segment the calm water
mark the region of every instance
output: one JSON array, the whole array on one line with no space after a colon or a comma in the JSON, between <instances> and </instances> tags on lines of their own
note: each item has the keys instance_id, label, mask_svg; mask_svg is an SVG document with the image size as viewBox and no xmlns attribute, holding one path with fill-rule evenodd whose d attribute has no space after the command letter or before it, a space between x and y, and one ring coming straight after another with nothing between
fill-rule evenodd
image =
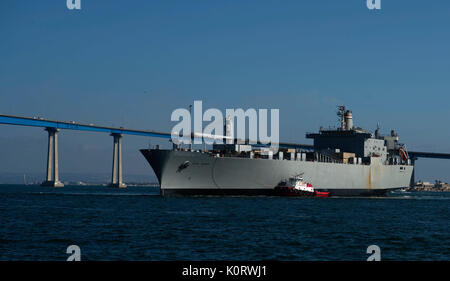
<instances>
[{"instance_id":1,"label":"calm water","mask_svg":"<svg viewBox=\"0 0 450 281\"><path fill-rule=\"evenodd\" d=\"M131 187L121 190L98 186L66 187L59 189L36 186L0 185L0 260L67 260L66 248L73 243L81 247L81 260L367 260L366 248L373 244L380 246L382 260L450 260L450 193L394 193L385 198L320 198L222 197L161 198L156 188L144 187Z\"/></svg>"}]
</instances>

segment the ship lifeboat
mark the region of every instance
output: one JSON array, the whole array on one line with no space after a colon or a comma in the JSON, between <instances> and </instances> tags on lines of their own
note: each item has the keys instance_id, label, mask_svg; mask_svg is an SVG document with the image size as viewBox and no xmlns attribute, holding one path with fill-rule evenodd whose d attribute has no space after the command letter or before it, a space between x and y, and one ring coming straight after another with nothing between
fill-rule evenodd
<instances>
[{"instance_id":1,"label":"ship lifeboat","mask_svg":"<svg viewBox=\"0 0 450 281\"><path fill-rule=\"evenodd\" d=\"M305 182L302 177L297 176L295 177L289 178L289 180L280 183L275 189L276 194L281 196L302 197L329 197L329 192L316 191L313 186L309 183Z\"/></svg>"}]
</instances>

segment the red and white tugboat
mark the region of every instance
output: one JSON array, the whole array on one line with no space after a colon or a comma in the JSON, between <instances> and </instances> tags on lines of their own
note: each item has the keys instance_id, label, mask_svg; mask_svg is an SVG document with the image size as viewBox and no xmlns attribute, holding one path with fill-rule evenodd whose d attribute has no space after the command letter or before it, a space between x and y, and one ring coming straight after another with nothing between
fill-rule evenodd
<instances>
[{"instance_id":1,"label":"red and white tugboat","mask_svg":"<svg viewBox=\"0 0 450 281\"><path fill-rule=\"evenodd\" d=\"M330 192L324 192L316 191L312 185L306 182L304 182L302 177L300 175L292 177L288 180L280 183L275 189L276 194L282 196L310 197L329 197Z\"/></svg>"}]
</instances>

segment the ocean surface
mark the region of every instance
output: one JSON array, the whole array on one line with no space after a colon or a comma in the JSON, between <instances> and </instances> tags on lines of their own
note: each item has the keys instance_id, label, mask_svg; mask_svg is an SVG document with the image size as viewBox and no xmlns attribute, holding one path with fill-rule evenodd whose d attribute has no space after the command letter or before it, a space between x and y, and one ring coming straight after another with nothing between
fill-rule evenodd
<instances>
[{"instance_id":1,"label":"ocean surface","mask_svg":"<svg viewBox=\"0 0 450 281\"><path fill-rule=\"evenodd\" d=\"M120 190L102 186L70 186L55 188L25 185L0 185L0 260L65 260L70 256L66 252L68 245L80 246L82 260L244 260L351 260L364 261L370 256L366 252L368 245L378 245L381 251L381 260L450 260L450 193L416 193L394 192L383 198L291 198L269 197L194 197L166 198L158 196L159 190L154 187L130 187Z\"/></svg>"}]
</instances>

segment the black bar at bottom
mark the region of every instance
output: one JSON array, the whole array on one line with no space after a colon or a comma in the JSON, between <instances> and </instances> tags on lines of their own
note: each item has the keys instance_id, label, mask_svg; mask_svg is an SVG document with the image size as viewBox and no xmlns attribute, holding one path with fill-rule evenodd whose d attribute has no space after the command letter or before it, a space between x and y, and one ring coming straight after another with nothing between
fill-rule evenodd
<instances>
[{"instance_id":1,"label":"black bar at bottom","mask_svg":"<svg viewBox=\"0 0 450 281\"><path fill-rule=\"evenodd\" d=\"M103 280L108 276L125 276L129 277L138 276L143 280L298 280L316 278L334 278L338 277L353 278L360 280L378 278L387 278L396 272L402 275L402 279L407 276L417 276L422 273L436 275L440 273L446 273L450 263L446 262L324 262L289 262L267 261L256 262L234 261L222 261L218 262L208 261L200 262L196 261L170 262L85 262L0 262L0 269L4 275L10 271L15 277L32 272L34 278L60 277L64 279L70 277L79 280L90 280L97 277Z\"/></svg>"}]
</instances>

